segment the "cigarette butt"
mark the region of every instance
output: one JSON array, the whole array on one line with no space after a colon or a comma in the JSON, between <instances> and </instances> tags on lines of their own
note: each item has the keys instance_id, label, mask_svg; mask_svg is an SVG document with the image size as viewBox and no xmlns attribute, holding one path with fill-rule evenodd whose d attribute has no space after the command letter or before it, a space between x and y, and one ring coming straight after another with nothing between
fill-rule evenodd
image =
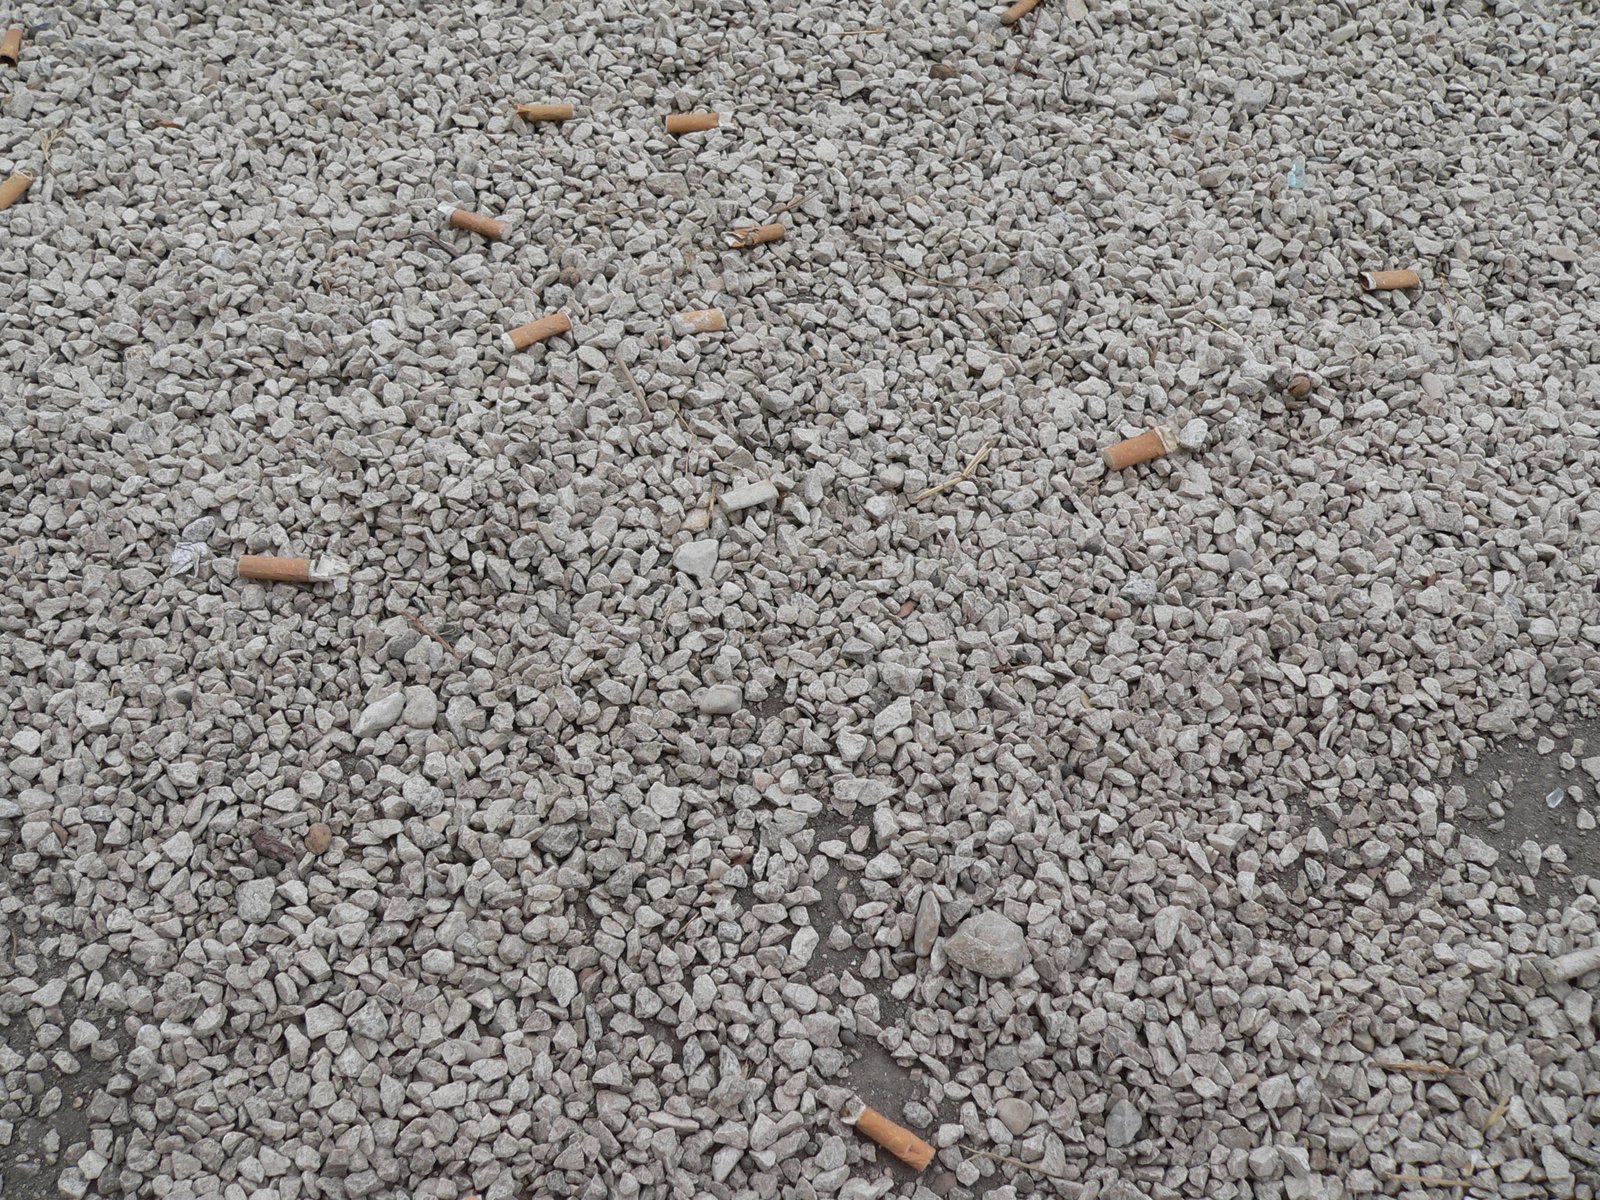
<instances>
[{"instance_id":1,"label":"cigarette butt","mask_svg":"<svg viewBox=\"0 0 1600 1200\"><path fill-rule=\"evenodd\" d=\"M676 315L673 323L679 336L686 334L726 331L727 323L724 311L718 307L710 309L686 311Z\"/></svg>"},{"instance_id":2,"label":"cigarette butt","mask_svg":"<svg viewBox=\"0 0 1600 1200\"><path fill-rule=\"evenodd\" d=\"M14 26L9 28L0 44L0 60L15 65L19 64L23 32L21 26Z\"/></svg>"},{"instance_id":3,"label":"cigarette butt","mask_svg":"<svg viewBox=\"0 0 1600 1200\"><path fill-rule=\"evenodd\" d=\"M1421 278L1415 270L1407 269L1392 270L1361 273L1361 280L1365 290L1393 290L1417 288L1421 286Z\"/></svg>"},{"instance_id":4,"label":"cigarette butt","mask_svg":"<svg viewBox=\"0 0 1600 1200\"><path fill-rule=\"evenodd\" d=\"M493 218L447 204L442 204L439 209L440 213L452 227L479 234L492 240L503 240L509 230L509 222Z\"/></svg>"},{"instance_id":5,"label":"cigarette butt","mask_svg":"<svg viewBox=\"0 0 1600 1200\"><path fill-rule=\"evenodd\" d=\"M570 104L526 103L517 105L516 114L531 122L561 122L571 119L574 115L574 107Z\"/></svg>"},{"instance_id":6,"label":"cigarette butt","mask_svg":"<svg viewBox=\"0 0 1600 1200\"><path fill-rule=\"evenodd\" d=\"M720 120L719 113L692 113L690 114L674 114L667 116L665 124L666 133L673 136L710 130L718 127Z\"/></svg>"},{"instance_id":7,"label":"cigarette butt","mask_svg":"<svg viewBox=\"0 0 1600 1200\"><path fill-rule=\"evenodd\" d=\"M25 170L17 170L0 185L0 210L7 209L23 196L34 180L34 176Z\"/></svg>"},{"instance_id":8,"label":"cigarette butt","mask_svg":"<svg viewBox=\"0 0 1600 1200\"><path fill-rule=\"evenodd\" d=\"M312 583L312 562L306 558L299 558L253 555L245 555L239 560L238 575L242 578L267 582Z\"/></svg>"},{"instance_id":9,"label":"cigarette butt","mask_svg":"<svg viewBox=\"0 0 1600 1200\"><path fill-rule=\"evenodd\" d=\"M349 570L344 560L331 556L324 556L313 561L305 558L251 555L241 556L238 567L238 577L267 582L308 583L329 582Z\"/></svg>"},{"instance_id":10,"label":"cigarette butt","mask_svg":"<svg viewBox=\"0 0 1600 1200\"><path fill-rule=\"evenodd\" d=\"M907 1165L918 1171L925 1169L934 1157L934 1148L911 1132L870 1107L863 1106L857 1116L844 1118L847 1122L852 1123L869 1138L893 1154Z\"/></svg>"},{"instance_id":11,"label":"cigarette butt","mask_svg":"<svg viewBox=\"0 0 1600 1200\"><path fill-rule=\"evenodd\" d=\"M786 227L781 223L772 223L754 227L735 228L728 236L730 248L744 249L781 240L786 236Z\"/></svg>"},{"instance_id":12,"label":"cigarette butt","mask_svg":"<svg viewBox=\"0 0 1600 1200\"><path fill-rule=\"evenodd\" d=\"M1170 428L1158 425L1142 434L1115 444L1104 451L1104 459L1109 468L1119 470L1158 458L1171 452L1176 447L1176 440Z\"/></svg>"},{"instance_id":13,"label":"cigarette butt","mask_svg":"<svg viewBox=\"0 0 1600 1200\"><path fill-rule=\"evenodd\" d=\"M1297 374L1290 379L1286 389L1291 398L1298 401L1306 399L1313 389L1313 382L1310 377L1304 374Z\"/></svg>"},{"instance_id":14,"label":"cigarette butt","mask_svg":"<svg viewBox=\"0 0 1600 1200\"><path fill-rule=\"evenodd\" d=\"M514 328L505 334L506 340L512 350L519 351L557 335L571 331L571 321L564 312L558 312Z\"/></svg>"},{"instance_id":15,"label":"cigarette butt","mask_svg":"<svg viewBox=\"0 0 1600 1200\"><path fill-rule=\"evenodd\" d=\"M1006 25L1013 25L1031 12L1042 0L1018 0L1001 15L1001 22Z\"/></svg>"}]
</instances>

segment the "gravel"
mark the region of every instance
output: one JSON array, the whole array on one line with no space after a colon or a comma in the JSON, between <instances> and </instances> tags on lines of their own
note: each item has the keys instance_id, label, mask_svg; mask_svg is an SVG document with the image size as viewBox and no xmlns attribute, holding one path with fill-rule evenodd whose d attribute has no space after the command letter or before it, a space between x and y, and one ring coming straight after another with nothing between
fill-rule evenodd
<instances>
[{"instance_id":1,"label":"gravel","mask_svg":"<svg viewBox=\"0 0 1600 1200\"><path fill-rule=\"evenodd\" d=\"M993 911L984 911L969 917L944 944L944 954L949 962L993 979L1007 979L1019 973L1027 963L1024 929L1004 915Z\"/></svg>"},{"instance_id":2,"label":"gravel","mask_svg":"<svg viewBox=\"0 0 1600 1200\"><path fill-rule=\"evenodd\" d=\"M40 176L0 220L9 321L0 332L0 646L0 1186L15 1196L515 1197L1072 1196L1084 1200L1423 1195L1407 1178L1477 1176L1473 1194L1594 1200L1600 1172L1600 1060L1589 949L1600 942L1600 591L1600 267L1595 14L1544 0L1207 7L1047 0L1009 28L989 4L635 3L548 6L98 5L76 1L7 17L32 28L0 98L0 170ZM846 1092L921 1129L939 1157L915 1182L829 1111ZM308 586L240 582L237 558L254 553L343 559L349 574ZM1112 474L1100 451L1156 425L1180 432L1172 454ZM444 202L512 222L496 242L440 223ZM508 355L505 330L558 312L572 331ZM1357 271L1416 268L1420 289L1363 293ZM726 333L676 337L674 314L722 308ZM775 220L785 239L734 253L728 231ZM665 138L672 112L720 112L716 131ZM518 101L573 103L568 122L523 122Z\"/></svg>"}]
</instances>

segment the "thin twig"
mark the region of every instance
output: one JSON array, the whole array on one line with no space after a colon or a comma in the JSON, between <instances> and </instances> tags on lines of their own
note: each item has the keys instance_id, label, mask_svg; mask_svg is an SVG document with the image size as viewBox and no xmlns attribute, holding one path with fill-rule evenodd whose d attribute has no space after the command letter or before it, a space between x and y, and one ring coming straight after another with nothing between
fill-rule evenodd
<instances>
[{"instance_id":1,"label":"thin twig","mask_svg":"<svg viewBox=\"0 0 1600 1200\"><path fill-rule=\"evenodd\" d=\"M1490 1113L1482 1127L1482 1131L1486 1133L1491 1129L1505 1116L1509 1109L1513 1093L1508 1091L1505 1096Z\"/></svg>"},{"instance_id":2,"label":"thin twig","mask_svg":"<svg viewBox=\"0 0 1600 1200\"><path fill-rule=\"evenodd\" d=\"M428 230L414 230L402 236L408 239L423 239L448 253L452 260L461 256L461 252L437 235Z\"/></svg>"},{"instance_id":3,"label":"thin twig","mask_svg":"<svg viewBox=\"0 0 1600 1200\"><path fill-rule=\"evenodd\" d=\"M947 290L957 290L956 285L949 284L913 270L902 266L880 257L878 261L883 265L899 273Z\"/></svg>"},{"instance_id":4,"label":"thin twig","mask_svg":"<svg viewBox=\"0 0 1600 1200\"><path fill-rule=\"evenodd\" d=\"M624 379L639 401L647 416L651 410L645 393L633 374L621 357L619 348L614 354L614 360ZM686 420L677 404L668 397L668 402L675 416L692 438L698 441L699 436Z\"/></svg>"},{"instance_id":5,"label":"thin twig","mask_svg":"<svg viewBox=\"0 0 1600 1200\"><path fill-rule=\"evenodd\" d=\"M1465 1071L1459 1068L1440 1064L1434 1064L1415 1061L1404 1060L1388 1063L1377 1063L1381 1067L1390 1069L1410 1072L1443 1076L1464 1075Z\"/></svg>"},{"instance_id":6,"label":"thin twig","mask_svg":"<svg viewBox=\"0 0 1600 1200\"><path fill-rule=\"evenodd\" d=\"M978 467L985 461L997 444L998 439L991 439L977 453L960 473L919 493L913 498L913 502L920 502L970 479Z\"/></svg>"},{"instance_id":7,"label":"thin twig","mask_svg":"<svg viewBox=\"0 0 1600 1200\"><path fill-rule=\"evenodd\" d=\"M789 202L771 211L769 215L769 219L782 215L804 204L810 198L808 193L802 193Z\"/></svg>"},{"instance_id":8,"label":"thin twig","mask_svg":"<svg viewBox=\"0 0 1600 1200\"><path fill-rule=\"evenodd\" d=\"M1064 1175L1049 1171L1035 1164L1031 1164L1019 1159L994 1152L974 1148L961 1143L958 1148L972 1156L982 1157L1014 1166L1032 1173L1064 1182L1075 1183L1079 1181Z\"/></svg>"},{"instance_id":9,"label":"thin twig","mask_svg":"<svg viewBox=\"0 0 1600 1200\"><path fill-rule=\"evenodd\" d=\"M1429 1176L1410 1173L1400 1173L1385 1171L1384 1176L1392 1182L1406 1183L1430 1187L1473 1188L1481 1185L1477 1180L1457 1177Z\"/></svg>"},{"instance_id":10,"label":"thin twig","mask_svg":"<svg viewBox=\"0 0 1600 1200\"><path fill-rule=\"evenodd\" d=\"M459 662L465 662L464 656L437 633L412 614L408 613L402 613L403 617L417 630L433 639Z\"/></svg>"}]
</instances>

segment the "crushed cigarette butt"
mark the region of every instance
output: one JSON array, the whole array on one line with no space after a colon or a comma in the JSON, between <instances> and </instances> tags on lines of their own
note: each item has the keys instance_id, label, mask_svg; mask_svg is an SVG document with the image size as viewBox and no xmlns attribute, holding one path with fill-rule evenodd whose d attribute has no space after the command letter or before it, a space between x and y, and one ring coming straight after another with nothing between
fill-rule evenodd
<instances>
[{"instance_id":1,"label":"crushed cigarette butt","mask_svg":"<svg viewBox=\"0 0 1600 1200\"><path fill-rule=\"evenodd\" d=\"M720 307L702 310L690 310L677 314L673 319L674 330L680 336L696 333L720 332L727 329L726 315Z\"/></svg>"},{"instance_id":2,"label":"crushed cigarette butt","mask_svg":"<svg viewBox=\"0 0 1600 1200\"><path fill-rule=\"evenodd\" d=\"M509 229L509 220L497 219L446 203L439 206L439 212L451 227L478 234L493 240L503 240Z\"/></svg>"},{"instance_id":3,"label":"crushed cigarette butt","mask_svg":"<svg viewBox=\"0 0 1600 1200\"><path fill-rule=\"evenodd\" d=\"M920 1171L927 1167L935 1153L933 1147L913 1133L858 1100L854 1104L860 1108L852 1114L850 1104L840 1116L845 1122L856 1126L861 1132L915 1170Z\"/></svg>"},{"instance_id":4,"label":"crushed cigarette butt","mask_svg":"<svg viewBox=\"0 0 1600 1200\"><path fill-rule=\"evenodd\" d=\"M1001 15L1001 23L1009 26L1015 24L1037 7L1041 0L1018 0Z\"/></svg>"},{"instance_id":5,"label":"crushed cigarette butt","mask_svg":"<svg viewBox=\"0 0 1600 1200\"><path fill-rule=\"evenodd\" d=\"M564 312L559 312L513 328L504 335L507 343L513 351L520 351L550 338L570 331L572 327L570 320Z\"/></svg>"},{"instance_id":6,"label":"crushed cigarette butt","mask_svg":"<svg viewBox=\"0 0 1600 1200\"><path fill-rule=\"evenodd\" d=\"M34 181L35 176L24 170L17 170L0 185L0 210L7 209L20 199Z\"/></svg>"},{"instance_id":7,"label":"crushed cigarette butt","mask_svg":"<svg viewBox=\"0 0 1600 1200\"><path fill-rule=\"evenodd\" d=\"M1369 272L1362 272L1360 277L1364 288L1369 291L1378 290L1397 290L1421 287L1421 278L1415 270L1407 269Z\"/></svg>"},{"instance_id":8,"label":"crushed cigarette butt","mask_svg":"<svg viewBox=\"0 0 1600 1200\"><path fill-rule=\"evenodd\" d=\"M301 583L305 584L331 581L344 572L344 565L340 560L330 557L320 558L314 561L306 558L253 555L246 555L239 558L238 573L239 578L267 582Z\"/></svg>"},{"instance_id":9,"label":"crushed cigarette butt","mask_svg":"<svg viewBox=\"0 0 1600 1200\"><path fill-rule=\"evenodd\" d=\"M1158 458L1172 452L1178 444L1172 430L1165 425L1155 427L1138 436L1117 443L1104 451L1104 459L1110 469L1119 470Z\"/></svg>"},{"instance_id":10,"label":"crushed cigarette butt","mask_svg":"<svg viewBox=\"0 0 1600 1200\"><path fill-rule=\"evenodd\" d=\"M570 104L548 103L523 103L516 106L516 115L532 122L561 122L571 119L575 112L574 106Z\"/></svg>"},{"instance_id":11,"label":"crushed cigarette butt","mask_svg":"<svg viewBox=\"0 0 1600 1200\"><path fill-rule=\"evenodd\" d=\"M691 133L707 131L718 127L720 122L720 114L714 113L673 114L666 117L665 130L667 134L675 136Z\"/></svg>"},{"instance_id":12,"label":"crushed cigarette butt","mask_svg":"<svg viewBox=\"0 0 1600 1200\"><path fill-rule=\"evenodd\" d=\"M0 61L7 62L14 66L19 64L23 32L21 26L14 26L9 28L0 44Z\"/></svg>"},{"instance_id":13,"label":"crushed cigarette butt","mask_svg":"<svg viewBox=\"0 0 1600 1200\"><path fill-rule=\"evenodd\" d=\"M729 247L736 249L744 249L781 240L786 236L786 227L781 223L771 223L758 226L737 228L728 235Z\"/></svg>"}]
</instances>

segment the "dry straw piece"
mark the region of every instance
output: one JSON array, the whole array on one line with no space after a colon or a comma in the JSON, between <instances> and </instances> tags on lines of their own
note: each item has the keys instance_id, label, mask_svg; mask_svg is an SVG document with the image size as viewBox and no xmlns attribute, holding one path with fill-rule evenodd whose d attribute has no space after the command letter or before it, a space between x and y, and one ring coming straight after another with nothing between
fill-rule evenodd
<instances>
[{"instance_id":1,"label":"dry straw piece","mask_svg":"<svg viewBox=\"0 0 1600 1200\"><path fill-rule=\"evenodd\" d=\"M478 234L493 240L503 240L509 229L509 221L493 218L447 204L441 204L439 209L440 213L452 227Z\"/></svg>"},{"instance_id":2,"label":"dry straw piece","mask_svg":"<svg viewBox=\"0 0 1600 1200\"><path fill-rule=\"evenodd\" d=\"M694 113L692 114L673 114L666 117L665 127L666 133L675 136L690 133L707 131L719 127L720 115L716 113Z\"/></svg>"},{"instance_id":3,"label":"dry straw piece","mask_svg":"<svg viewBox=\"0 0 1600 1200\"><path fill-rule=\"evenodd\" d=\"M1006 25L1013 25L1029 14L1042 0L1018 0L1001 15L1001 22Z\"/></svg>"},{"instance_id":4,"label":"dry straw piece","mask_svg":"<svg viewBox=\"0 0 1600 1200\"><path fill-rule=\"evenodd\" d=\"M19 64L20 59L23 31L20 26L14 26L9 28L3 40L0 44L0 61L5 61L14 66Z\"/></svg>"},{"instance_id":5,"label":"dry straw piece","mask_svg":"<svg viewBox=\"0 0 1600 1200\"><path fill-rule=\"evenodd\" d=\"M917 1171L925 1169L934 1157L934 1148L911 1132L873 1109L863 1104L854 1116L846 1114L843 1118L847 1123L853 1124L865 1135Z\"/></svg>"},{"instance_id":6,"label":"dry straw piece","mask_svg":"<svg viewBox=\"0 0 1600 1200\"><path fill-rule=\"evenodd\" d=\"M745 249L782 240L786 234L786 227L781 223L772 223L754 227L738 227L727 236L731 248Z\"/></svg>"},{"instance_id":7,"label":"dry straw piece","mask_svg":"<svg viewBox=\"0 0 1600 1200\"><path fill-rule=\"evenodd\" d=\"M17 170L0 185L0 210L7 209L20 199L34 181L35 176L24 170Z\"/></svg>"},{"instance_id":8,"label":"dry straw piece","mask_svg":"<svg viewBox=\"0 0 1600 1200\"><path fill-rule=\"evenodd\" d=\"M1104 451L1104 459L1109 468L1119 470L1158 458L1172 452L1178 446L1171 428L1163 425L1151 429L1142 434L1115 444Z\"/></svg>"},{"instance_id":9,"label":"dry straw piece","mask_svg":"<svg viewBox=\"0 0 1600 1200\"><path fill-rule=\"evenodd\" d=\"M690 310L677 314L673 319L674 327L679 336L686 334L720 332L727 329L726 315L720 307L702 310Z\"/></svg>"},{"instance_id":10,"label":"dry straw piece","mask_svg":"<svg viewBox=\"0 0 1600 1200\"><path fill-rule=\"evenodd\" d=\"M1412 268L1370 272L1362 272L1360 276L1363 287L1367 290L1400 290L1420 287L1422 282L1418 273Z\"/></svg>"},{"instance_id":11,"label":"dry straw piece","mask_svg":"<svg viewBox=\"0 0 1600 1200\"><path fill-rule=\"evenodd\" d=\"M524 103L516 106L516 115L532 122L562 122L570 119L574 116L575 110L572 104Z\"/></svg>"},{"instance_id":12,"label":"dry straw piece","mask_svg":"<svg viewBox=\"0 0 1600 1200\"><path fill-rule=\"evenodd\" d=\"M550 338L570 331L572 327L570 320L564 312L558 312L514 328L504 335L512 350L520 351Z\"/></svg>"}]
</instances>

